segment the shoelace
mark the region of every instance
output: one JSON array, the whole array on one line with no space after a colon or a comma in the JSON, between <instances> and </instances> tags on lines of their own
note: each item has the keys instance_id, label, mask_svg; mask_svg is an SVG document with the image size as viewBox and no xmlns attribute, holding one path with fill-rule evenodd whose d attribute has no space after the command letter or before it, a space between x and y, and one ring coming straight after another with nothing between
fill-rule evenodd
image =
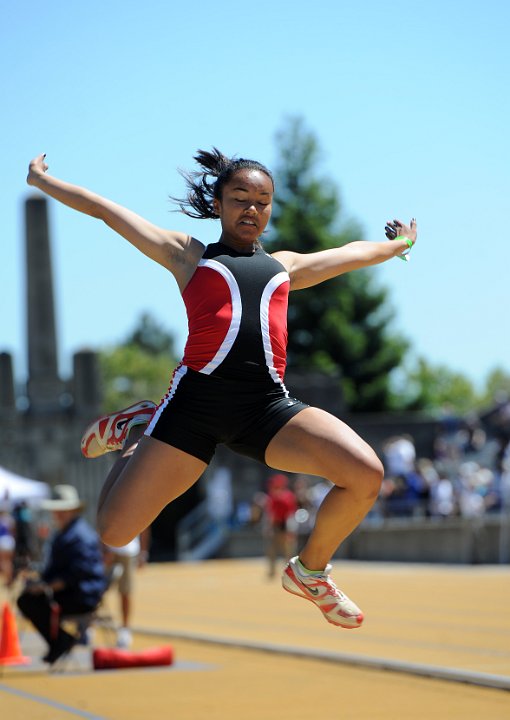
<instances>
[{"instance_id":1,"label":"shoelace","mask_svg":"<svg viewBox=\"0 0 510 720\"><path fill-rule=\"evenodd\" d=\"M342 600L345 596L343 592L337 587L335 583L329 575L321 575L320 577L324 580L330 589L328 593Z\"/></svg>"}]
</instances>

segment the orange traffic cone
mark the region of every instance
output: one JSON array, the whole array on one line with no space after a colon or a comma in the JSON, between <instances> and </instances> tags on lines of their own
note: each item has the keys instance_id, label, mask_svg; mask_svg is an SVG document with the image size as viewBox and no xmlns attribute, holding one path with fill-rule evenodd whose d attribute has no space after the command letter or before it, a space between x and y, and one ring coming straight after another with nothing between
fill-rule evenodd
<instances>
[{"instance_id":1,"label":"orange traffic cone","mask_svg":"<svg viewBox=\"0 0 510 720\"><path fill-rule=\"evenodd\" d=\"M17 631L15 617L7 601L3 607L1 632L0 637L0 665L4 665L25 664L30 662L31 658L22 655Z\"/></svg>"}]
</instances>

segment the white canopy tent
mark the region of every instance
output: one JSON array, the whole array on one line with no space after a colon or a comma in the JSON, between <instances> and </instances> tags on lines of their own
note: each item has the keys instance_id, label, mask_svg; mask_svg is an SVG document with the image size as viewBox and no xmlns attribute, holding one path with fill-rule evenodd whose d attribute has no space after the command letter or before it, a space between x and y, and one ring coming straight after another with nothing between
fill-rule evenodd
<instances>
[{"instance_id":1,"label":"white canopy tent","mask_svg":"<svg viewBox=\"0 0 510 720\"><path fill-rule=\"evenodd\" d=\"M50 493L50 488L46 483L26 478L15 473L0 466L0 507L7 505L11 506L19 502L24 501L31 505L36 506L43 499L49 497Z\"/></svg>"}]
</instances>

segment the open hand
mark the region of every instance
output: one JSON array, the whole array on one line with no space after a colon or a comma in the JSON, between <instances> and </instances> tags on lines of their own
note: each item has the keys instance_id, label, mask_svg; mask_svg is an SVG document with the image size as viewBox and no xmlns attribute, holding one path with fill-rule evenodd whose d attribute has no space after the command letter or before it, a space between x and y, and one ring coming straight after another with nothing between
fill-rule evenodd
<instances>
[{"instance_id":1,"label":"open hand","mask_svg":"<svg viewBox=\"0 0 510 720\"><path fill-rule=\"evenodd\" d=\"M417 236L417 227L416 218L411 219L409 226L396 219L392 221L388 221L385 227L385 232L386 236L389 240L393 240L398 236L403 236L411 240L413 244L416 242Z\"/></svg>"},{"instance_id":2,"label":"open hand","mask_svg":"<svg viewBox=\"0 0 510 720\"><path fill-rule=\"evenodd\" d=\"M27 177L27 183L30 185L37 185L37 179L42 175L48 170L48 166L45 162L46 154L41 154L32 160L29 165L29 171Z\"/></svg>"}]
</instances>

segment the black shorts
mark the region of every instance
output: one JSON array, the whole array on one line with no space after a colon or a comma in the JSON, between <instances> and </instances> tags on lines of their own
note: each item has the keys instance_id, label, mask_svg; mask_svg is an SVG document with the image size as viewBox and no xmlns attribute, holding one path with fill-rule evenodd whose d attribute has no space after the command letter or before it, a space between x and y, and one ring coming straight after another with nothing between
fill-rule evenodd
<instances>
[{"instance_id":1,"label":"black shorts","mask_svg":"<svg viewBox=\"0 0 510 720\"><path fill-rule=\"evenodd\" d=\"M271 379L242 382L204 374L182 366L175 373L169 392L154 414L145 434L175 447L207 463L211 461L217 445L221 443L237 452L265 463L265 453L267 446L278 430L307 405L300 401L287 395L283 387L276 385Z\"/></svg>"}]
</instances>

